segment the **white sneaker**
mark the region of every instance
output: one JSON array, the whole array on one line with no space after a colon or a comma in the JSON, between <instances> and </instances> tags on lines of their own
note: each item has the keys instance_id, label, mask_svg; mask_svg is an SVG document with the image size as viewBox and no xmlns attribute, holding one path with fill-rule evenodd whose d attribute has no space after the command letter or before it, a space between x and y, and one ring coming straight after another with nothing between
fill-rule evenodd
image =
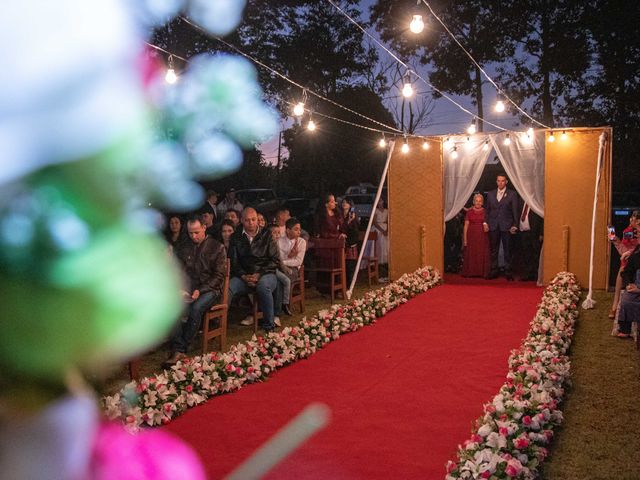
<instances>
[{"instance_id":1,"label":"white sneaker","mask_svg":"<svg viewBox=\"0 0 640 480\"><path fill-rule=\"evenodd\" d=\"M249 315L239 323L242 325L245 326L250 326L254 324L254 319L252 315Z\"/></svg>"},{"instance_id":2,"label":"white sneaker","mask_svg":"<svg viewBox=\"0 0 640 480\"><path fill-rule=\"evenodd\" d=\"M275 326L280 327L282 326L280 318L277 316L274 317L274 322Z\"/></svg>"}]
</instances>

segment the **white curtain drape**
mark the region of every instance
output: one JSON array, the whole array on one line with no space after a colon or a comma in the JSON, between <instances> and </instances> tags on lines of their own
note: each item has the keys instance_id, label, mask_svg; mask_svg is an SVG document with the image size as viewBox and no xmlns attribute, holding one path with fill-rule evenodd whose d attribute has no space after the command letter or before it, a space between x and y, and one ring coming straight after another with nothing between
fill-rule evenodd
<instances>
[{"instance_id":1,"label":"white curtain drape","mask_svg":"<svg viewBox=\"0 0 640 480\"><path fill-rule=\"evenodd\" d=\"M545 151L545 131L538 131L533 134L533 142L529 141L526 133L509 132L510 145L503 145L507 133L494 134L490 138L492 144L508 177L519 194L536 214L544 218L544 173Z\"/></svg>"},{"instance_id":2,"label":"white curtain drape","mask_svg":"<svg viewBox=\"0 0 640 480\"><path fill-rule=\"evenodd\" d=\"M474 135L467 140L468 136L449 136L450 144L443 143L444 158L445 208L445 222L455 217L468 201L482 174L492 148L484 148L486 136ZM453 158L454 147L458 158Z\"/></svg>"}]
</instances>

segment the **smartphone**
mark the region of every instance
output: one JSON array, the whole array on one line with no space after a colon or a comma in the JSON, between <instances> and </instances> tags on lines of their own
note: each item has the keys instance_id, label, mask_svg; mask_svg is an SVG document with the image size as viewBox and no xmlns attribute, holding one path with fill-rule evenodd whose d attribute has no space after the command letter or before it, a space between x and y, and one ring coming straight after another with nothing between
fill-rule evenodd
<instances>
[{"instance_id":1,"label":"smartphone","mask_svg":"<svg viewBox=\"0 0 640 480\"><path fill-rule=\"evenodd\" d=\"M628 240L632 240L634 237L634 232L632 231L628 231L630 232L624 232L623 235L623 239Z\"/></svg>"},{"instance_id":2,"label":"smartphone","mask_svg":"<svg viewBox=\"0 0 640 480\"><path fill-rule=\"evenodd\" d=\"M351 207L349 211L350 214L354 214L355 212L355 208L353 207Z\"/></svg>"},{"instance_id":3,"label":"smartphone","mask_svg":"<svg viewBox=\"0 0 640 480\"><path fill-rule=\"evenodd\" d=\"M608 226L608 236L609 240L614 240L616 236L615 228L612 226Z\"/></svg>"}]
</instances>

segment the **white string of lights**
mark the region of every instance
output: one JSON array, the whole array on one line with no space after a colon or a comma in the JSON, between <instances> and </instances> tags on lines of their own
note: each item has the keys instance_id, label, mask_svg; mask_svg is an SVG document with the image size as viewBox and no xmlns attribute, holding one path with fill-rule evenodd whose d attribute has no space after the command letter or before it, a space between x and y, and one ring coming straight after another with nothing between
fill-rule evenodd
<instances>
[{"instance_id":1,"label":"white string of lights","mask_svg":"<svg viewBox=\"0 0 640 480\"><path fill-rule=\"evenodd\" d=\"M383 123L338 103L292 80L285 75L281 73L241 50L233 45L218 37L210 34L199 26L183 16L179 18L198 30L223 44L258 65L276 75L295 86L303 90L303 95L307 92L322 100L332 104L355 115L365 119L373 123L381 126L388 130L402 134L402 131L396 128ZM298 104L302 103L302 108L304 108L304 102L298 102ZM299 112L299 108L295 111Z\"/></svg>"},{"instance_id":2,"label":"white string of lights","mask_svg":"<svg viewBox=\"0 0 640 480\"><path fill-rule=\"evenodd\" d=\"M430 87L443 97L452 103L460 109L472 117L496 128L502 131L506 131L506 129L487 120L481 117L467 109L441 90L436 87L425 79L417 72L411 69L409 65L404 62L395 54L365 29L353 18L332 0L326 0L352 23L402 66L408 70L403 80L403 95L406 97L412 95L405 95L405 91L409 94L409 89L406 82L407 76L413 74L425 84Z\"/></svg>"},{"instance_id":3,"label":"white string of lights","mask_svg":"<svg viewBox=\"0 0 640 480\"><path fill-rule=\"evenodd\" d=\"M498 100L495 108L498 113L503 112L505 109L503 99L505 99L511 103L518 111L537 124L544 128L550 129L550 127L540 122L531 116L525 111L505 93L487 73L474 58L471 54L460 42L438 15L434 11L430 5L426 0L421 0L427 7L436 20L439 22L454 41L463 51L486 78L496 89L498 93ZM414 15L414 20L410 23L414 24L416 17L421 15ZM413 33L419 33L423 30L418 31ZM411 31L415 30L410 27Z\"/></svg>"}]
</instances>

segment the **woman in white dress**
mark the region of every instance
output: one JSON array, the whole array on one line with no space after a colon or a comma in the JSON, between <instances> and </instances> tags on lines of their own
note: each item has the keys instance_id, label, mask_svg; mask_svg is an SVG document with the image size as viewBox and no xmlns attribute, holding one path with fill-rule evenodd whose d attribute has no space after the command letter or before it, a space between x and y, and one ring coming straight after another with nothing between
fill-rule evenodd
<instances>
[{"instance_id":1,"label":"woman in white dress","mask_svg":"<svg viewBox=\"0 0 640 480\"><path fill-rule=\"evenodd\" d=\"M388 211L386 207L384 199L380 198L373 219L373 228L377 231L376 254L379 264L388 264Z\"/></svg>"}]
</instances>

